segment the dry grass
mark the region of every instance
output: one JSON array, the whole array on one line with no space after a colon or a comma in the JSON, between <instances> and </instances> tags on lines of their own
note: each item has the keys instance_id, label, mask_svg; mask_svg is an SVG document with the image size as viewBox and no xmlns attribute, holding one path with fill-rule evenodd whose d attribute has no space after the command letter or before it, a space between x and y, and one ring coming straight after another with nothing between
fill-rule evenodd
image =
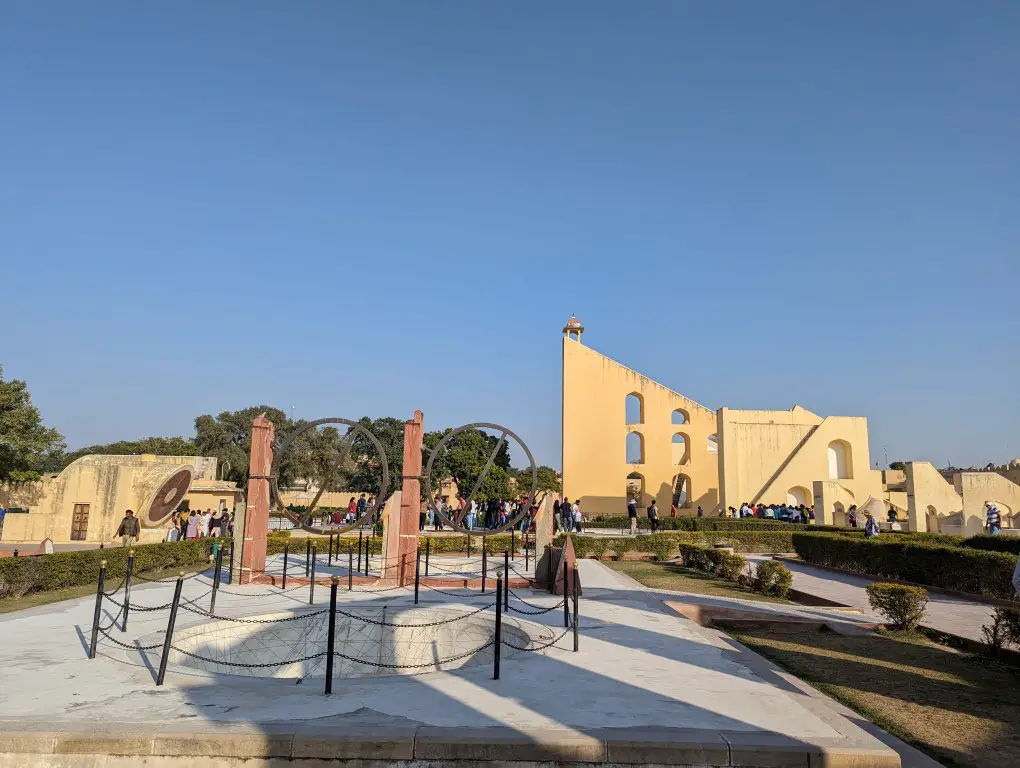
<instances>
[{"instance_id":1,"label":"dry grass","mask_svg":"<svg viewBox=\"0 0 1020 768\"><path fill-rule=\"evenodd\" d=\"M1020 668L939 645L919 635L891 633L885 635L845 636L829 632L773 633L765 630L730 633L741 642L948 766L1008 768L1020 765Z\"/></svg>"},{"instance_id":2,"label":"dry grass","mask_svg":"<svg viewBox=\"0 0 1020 768\"><path fill-rule=\"evenodd\" d=\"M760 594L732 582L727 581L709 574L668 563L648 561L604 561L605 565L615 570L626 574L645 586L657 589L664 589L711 596L743 599L777 603L790 603L786 600Z\"/></svg>"}]
</instances>

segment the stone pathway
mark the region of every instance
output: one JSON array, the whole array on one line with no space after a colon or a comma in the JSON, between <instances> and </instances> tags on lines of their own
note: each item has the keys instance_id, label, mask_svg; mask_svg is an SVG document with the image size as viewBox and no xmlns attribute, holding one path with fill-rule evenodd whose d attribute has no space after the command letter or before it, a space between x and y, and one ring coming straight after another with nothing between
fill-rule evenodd
<instances>
[{"instance_id":1,"label":"stone pathway","mask_svg":"<svg viewBox=\"0 0 1020 768\"><path fill-rule=\"evenodd\" d=\"M865 589L869 584L882 580L833 572L796 562L784 561L785 565L793 572L793 589L862 609L867 617L881 620L879 616L871 610ZM931 591L924 626L943 632L978 641L982 640L981 625L989 622L994 609L988 605ZM752 561L766 560L768 556L749 556Z\"/></svg>"}]
</instances>

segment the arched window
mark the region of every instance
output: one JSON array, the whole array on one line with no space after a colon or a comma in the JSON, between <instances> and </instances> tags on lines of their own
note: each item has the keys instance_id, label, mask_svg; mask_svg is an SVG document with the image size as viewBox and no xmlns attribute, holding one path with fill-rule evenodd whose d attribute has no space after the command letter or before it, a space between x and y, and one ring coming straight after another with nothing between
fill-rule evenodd
<instances>
[{"instance_id":1,"label":"arched window","mask_svg":"<svg viewBox=\"0 0 1020 768\"><path fill-rule=\"evenodd\" d=\"M829 475L830 479L852 479L852 471L851 450L850 446L846 441L840 440L834 440L828 444L828 457Z\"/></svg>"},{"instance_id":2,"label":"arched window","mask_svg":"<svg viewBox=\"0 0 1020 768\"><path fill-rule=\"evenodd\" d=\"M787 505L795 507L803 505L808 506L811 504L812 496L808 490L802 486L796 486L789 489L787 493Z\"/></svg>"},{"instance_id":3,"label":"arched window","mask_svg":"<svg viewBox=\"0 0 1020 768\"><path fill-rule=\"evenodd\" d=\"M685 424L689 423L689 414L684 410L679 408L672 411L672 424L677 425Z\"/></svg>"},{"instance_id":4,"label":"arched window","mask_svg":"<svg viewBox=\"0 0 1020 768\"><path fill-rule=\"evenodd\" d=\"M673 503L679 508L688 508L692 507L692 499L693 497L690 478L683 474L676 474L673 479Z\"/></svg>"},{"instance_id":5,"label":"arched window","mask_svg":"<svg viewBox=\"0 0 1020 768\"><path fill-rule=\"evenodd\" d=\"M644 442L643 435L639 432L628 432L626 440L626 459L627 463L635 464L644 463Z\"/></svg>"},{"instance_id":6,"label":"arched window","mask_svg":"<svg viewBox=\"0 0 1020 768\"><path fill-rule=\"evenodd\" d=\"M688 448L689 442L687 436L683 433L678 432L673 434L672 439L672 460L674 465L680 465L686 463L689 458L689 453Z\"/></svg>"},{"instance_id":7,"label":"arched window","mask_svg":"<svg viewBox=\"0 0 1020 768\"><path fill-rule=\"evenodd\" d=\"M644 404L643 397L637 393L629 393L625 399L625 404L626 424L639 424L644 423Z\"/></svg>"},{"instance_id":8,"label":"arched window","mask_svg":"<svg viewBox=\"0 0 1020 768\"><path fill-rule=\"evenodd\" d=\"M718 454L718 442L716 434L711 434L707 439L707 449L708 453L713 454Z\"/></svg>"},{"instance_id":9,"label":"arched window","mask_svg":"<svg viewBox=\"0 0 1020 768\"><path fill-rule=\"evenodd\" d=\"M626 486L626 494L628 501L633 498L639 507L647 506L645 499L645 484L644 477L639 473L633 472L627 475Z\"/></svg>"}]
</instances>

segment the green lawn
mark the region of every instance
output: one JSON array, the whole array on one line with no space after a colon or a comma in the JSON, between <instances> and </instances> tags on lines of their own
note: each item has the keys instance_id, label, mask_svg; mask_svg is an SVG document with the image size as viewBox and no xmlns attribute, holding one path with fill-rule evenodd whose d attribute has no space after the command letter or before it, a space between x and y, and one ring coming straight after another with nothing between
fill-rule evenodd
<instances>
[{"instance_id":1,"label":"green lawn","mask_svg":"<svg viewBox=\"0 0 1020 768\"><path fill-rule=\"evenodd\" d=\"M1020 668L937 644L920 635L894 633L847 637L829 631L775 632L759 630L730 632L737 640L948 766L1011 768L1020 765Z\"/></svg>"},{"instance_id":2,"label":"green lawn","mask_svg":"<svg viewBox=\"0 0 1020 768\"><path fill-rule=\"evenodd\" d=\"M633 578L640 583L651 588L672 590L712 596L736 598L769 602L789 603L788 600L760 594L734 583L703 572L668 563L649 561L620 561L604 561L604 565Z\"/></svg>"}]
</instances>

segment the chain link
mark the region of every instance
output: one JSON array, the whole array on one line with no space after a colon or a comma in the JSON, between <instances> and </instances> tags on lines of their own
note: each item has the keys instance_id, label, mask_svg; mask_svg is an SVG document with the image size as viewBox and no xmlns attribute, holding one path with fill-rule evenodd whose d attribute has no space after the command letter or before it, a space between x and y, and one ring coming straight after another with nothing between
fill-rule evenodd
<instances>
[{"instance_id":1,"label":"chain link","mask_svg":"<svg viewBox=\"0 0 1020 768\"><path fill-rule=\"evenodd\" d=\"M490 647L495 644L495 640L492 640L487 643L479 647L450 658L423 664L390 664L375 662L370 662L352 657L334 650L334 655L349 661L369 666L392 669L418 669L436 666L452 662L473 655Z\"/></svg>"},{"instance_id":2,"label":"chain link","mask_svg":"<svg viewBox=\"0 0 1020 768\"><path fill-rule=\"evenodd\" d=\"M322 657L326 655L326 651L296 659L277 662L272 662L253 664L215 660L188 652L175 646L171 645L171 649L183 655L199 660L214 664L232 667L247 668L267 668L285 666L291 664L299 663Z\"/></svg>"},{"instance_id":3,"label":"chain link","mask_svg":"<svg viewBox=\"0 0 1020 768\"><path fill-rule=\"evenodd\" d=\"M112 642L116 645L129 650L144 651L154 650L162 647L163 643L159 643L149 646L145 646L131 645L120 641L111 636L107 631L100 628L100 631L104 637Z\"/></svg>"},{"instance_id":4,"label":"chain link","mask_svg":"<svg viewBox=\"0 0 1020 768\"><path fill-rule=\"evenodd\" d=\"M495 606L494 602L467 613L463 614L455 618L432 622L422 623L407 624L379 621L343 611L338 608L336 613L362 622L380 626L404 628L416 628L436 626L452 623L465 619Z\"/></svg>"},{"instance_id":5,"label":"chain link","mask_svg":"<svg viewBox=\"0 0 1020 768\"><path fill-rule=\"evenodd\" d=\"M302 614L280 619L254 619L234 618L223 616L217 616L201 609L192 608L182 604L180 607L189 612L194 614L203 616L217 620L237 623L258 624L271 624L302 620L327 613L330 609L324 609L310 613Z\"/></svg>"},{"instance_id":6,"label":"chain link","mask_svg":"<svg viewBox=\"0 0 1020 768\"><path fill-rule=\"evenodd\" d=\"M567 599L564 595L564 599L548 609L536 604L532 604L515 593L513 589L508 589L510 595L522 603L532 608L541 609L540 613L548 610L552 610L556 608L562 607L563 603Z\"/></svg>"},{"instance_id":7,"label":"chain link","mask_svg":"<svg viewBox=\"0 0 1020 768\"><path fill-rule=\"evenodd\" d=\"M531 652L543 650L552 646L559 642L567 634L572 630L568 627L563 633L551 641L547 643L534 647L524 647L516 645L506 639L502 639L502 644L519 651L526 652Z\"/></svg>"}]
</instances>

